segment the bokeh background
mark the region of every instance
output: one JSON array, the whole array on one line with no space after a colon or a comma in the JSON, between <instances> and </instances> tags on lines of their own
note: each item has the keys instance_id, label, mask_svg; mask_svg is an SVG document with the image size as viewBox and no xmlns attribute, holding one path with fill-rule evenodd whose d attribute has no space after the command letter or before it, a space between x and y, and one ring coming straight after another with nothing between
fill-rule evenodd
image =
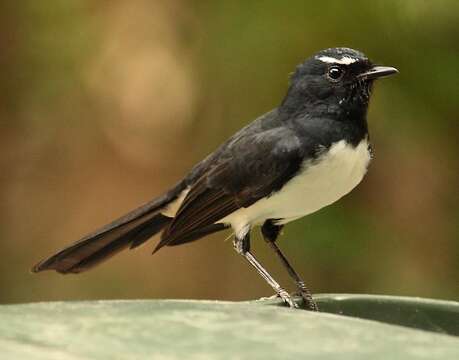
<instances>
[{"instance_id":1,"label":"bokeh background","mask_svg":"<svg viewBox=\"0 0 459 360\"><path fill-rule=\"evenodd\" d=\"M29 1L0 3L0 303L46 300L131 298L184 298L240 300L272 295L272 291L233 250L226 232L188 245L164 249L151 257L157 238L137 251L126 251L86 274L64 276L49 272L33 275L28 271L36 261L166 190L196 163L247 122L278 105L286 91L289 73L306 57L323 48L343 45L360 49L377 62L398 67L400 75L377 83L369 114L371 133L376 155L367 177L358 189L338 203L286 227L279 244L315 292L357 292L459 299L459 121L458 117L459 43L459 1L397 1L221 1L73 1ZM255 252L280 282L292 289L290 280L256 231L253 243Z\"/></svg>"}]
</instances>

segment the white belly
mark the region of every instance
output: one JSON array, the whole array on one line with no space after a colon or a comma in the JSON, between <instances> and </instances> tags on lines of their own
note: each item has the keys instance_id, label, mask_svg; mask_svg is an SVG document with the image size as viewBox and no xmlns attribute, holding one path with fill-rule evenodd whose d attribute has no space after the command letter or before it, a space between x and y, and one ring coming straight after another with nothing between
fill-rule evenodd
<instances>
[{"instance_id":1,"label":"white belly","mask_svg":"<svg viewBox=\"0 0 459 360\"><path fill-rule=\"evenodd\" d=\"M279 223L283 224L295 219L312 213L336 201L351 191L362 179L366 172L371 156L366 138L354 147L343 140L333 144L327 152L312 163L304 163L301 172L286 184L281 190L269 197L258 201L249 207L239 209L219 222L231 224L236 233L247 231L251 225L259 224L268 219L283 219Z\"/></svg>"}]
</instances>

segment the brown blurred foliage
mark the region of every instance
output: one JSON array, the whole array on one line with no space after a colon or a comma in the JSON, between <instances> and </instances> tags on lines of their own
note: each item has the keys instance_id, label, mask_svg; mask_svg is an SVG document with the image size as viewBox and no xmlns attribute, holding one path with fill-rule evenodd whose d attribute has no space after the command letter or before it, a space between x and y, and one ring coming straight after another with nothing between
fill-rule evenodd
<instances>
[{"instance_id":1,"label":"brown blurred foliage","mask_svg":"<svg viewBox=\"0 0 459 360\"><path fill-rule=\"evenodd\" d=\"M334 46L348 46L360 49L376 61L400 68L400 76L378 83L368 118L377 155L363 184L341 202L286 227L280 244L314 290L324 292L368 292L458 299L459 293L459 188L457 74L459 63L459 3L453 0L438 2L405 1L287 2L202 1L198 3L175 0L164 2L143 0L98 2L72 0L63 2L6 2L0 4L0 195L0 254L0 302L70 299L171 297L230 299L244 299L270 295L270 289L233 251L226 234L208 237L196 243L162 250L150 257L155 240L137 251L125 252L91 272L76 276L62 276L52 273L30 275L29 268L41 258L166 190L199 160L248 121L278 105L286 90L288 75L300 61L319 49ZM255 251L277 279L288 285L288 278L258 235L253 236Z\"/></svg>"}]
</instances>

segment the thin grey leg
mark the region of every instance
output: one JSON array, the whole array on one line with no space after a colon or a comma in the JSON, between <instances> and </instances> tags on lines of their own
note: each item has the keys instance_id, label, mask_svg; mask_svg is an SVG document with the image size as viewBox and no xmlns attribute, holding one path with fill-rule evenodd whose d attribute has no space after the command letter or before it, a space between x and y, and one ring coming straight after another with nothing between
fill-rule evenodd
<instances>
[{"instance_id":1,"label":"thin grey leg","mask_svg":"<svg viewBox=\"0 0 459 360\"><path fill-rule=\"evenodd\" d=\"M307 308L312 311L319 311L318 307L315 301L313 300L311 291L310 291L301 278L293 268L285 256L275 242L277 238L282 227L283 226L275 225L270 221L266 221L262 228L262 232L265 240L270 246L274 251L281 261L283 265L286 269L290 276L294 281L299 291L299 294L303 299Z\"/></svg>"},{"instance_id":2,"label":"thin grey leg","mask_svg":"<svg viewBox=\"0 0 459 360\"><path fill-rule=\"evenodd\" d=\"M249 231L242 240L235 237L233 241L233 245L236 251L244 257L256 270L275 291L283 300L286 303L292 308L298 308L299 306L295 303L290 295L286 292L263 267L256 259L250 251L250 236Z\"/></svg>"}]
</instances>

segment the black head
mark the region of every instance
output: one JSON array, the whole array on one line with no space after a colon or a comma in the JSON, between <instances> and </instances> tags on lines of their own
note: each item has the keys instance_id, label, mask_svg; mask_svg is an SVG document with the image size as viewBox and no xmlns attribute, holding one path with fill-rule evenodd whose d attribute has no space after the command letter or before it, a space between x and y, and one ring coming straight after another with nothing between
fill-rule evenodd
<instances>
[{"instance_id":1,"label":"black head","mask_svg":"<svg viewBox=\"0 0 459 360\"><path fill-rule=\"evenodd\" d=\"M365 116L367 109L373 83L375 79L398 72L395 68L389 67L376 66L361 52L348 48L330 48L319 52L297 67L291 78L290 87L281 107L290 112L306 112L312 115L329 116L348 119L357 116Z\"/></svg>"}]
</instances>

